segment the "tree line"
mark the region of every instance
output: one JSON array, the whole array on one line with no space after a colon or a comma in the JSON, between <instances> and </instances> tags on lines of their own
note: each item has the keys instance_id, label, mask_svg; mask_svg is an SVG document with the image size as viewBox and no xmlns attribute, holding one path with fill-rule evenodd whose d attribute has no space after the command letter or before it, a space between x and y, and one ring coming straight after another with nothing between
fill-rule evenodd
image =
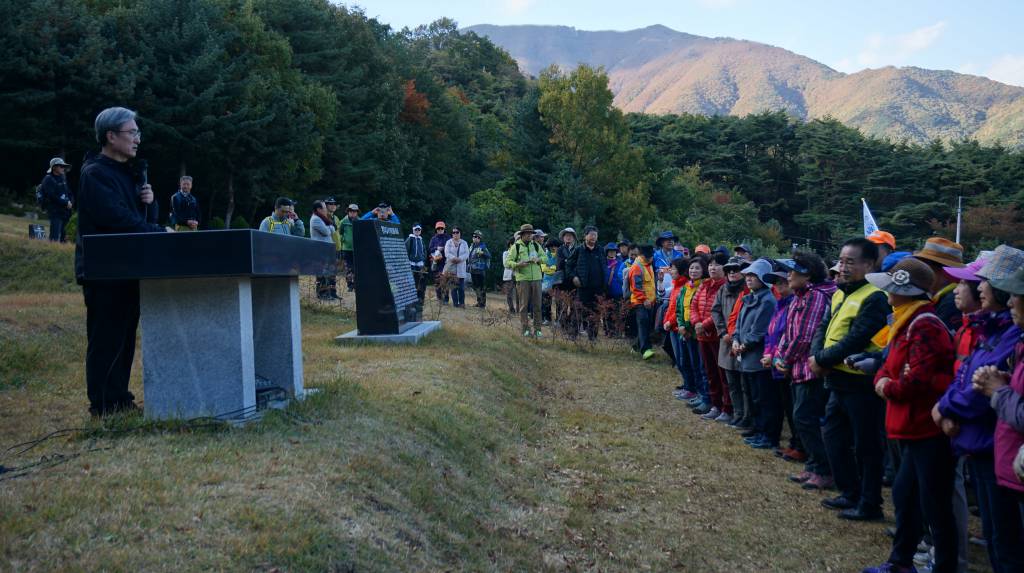
<instances>
[{"instance_id":1,"label":"tree line","mask_svg":"<svg viewBox=\"0 0 1024 573\"><path fill-rule=\"evenodd\" d=\"M971 141L918 145L872 138L829 118L802 123L778 111L735 117L625 115L613 106L607 76L601 68L547 69L537 78L526 78L507 52L448 19L399 32L355 9L321 0L36 0L0 4L0 144L5 162L0 178L0 202L27 202L50 157L58 154L79 167L84 153L96 148L91 127L97 111L115 104L138 110L144 134L139 156L149 159L151 177L164 210L181 174L192 174L207 222L255 226L281 194L304 204L329 195L367 209L383 199L392 203L404 222L432 225L435 220L481 230L492 244L500 243L524 220L548 230L596 223L605 239L650 240L655 232L673 228L688 244L749 240L778 251L798 242L825 252L860 227L860 197L867 198L880 224L908 247L937 232L951 237L957 196L965 197L964 242L976 248L1023 240L1024 154Z\"/></svg>"}]
</instances>

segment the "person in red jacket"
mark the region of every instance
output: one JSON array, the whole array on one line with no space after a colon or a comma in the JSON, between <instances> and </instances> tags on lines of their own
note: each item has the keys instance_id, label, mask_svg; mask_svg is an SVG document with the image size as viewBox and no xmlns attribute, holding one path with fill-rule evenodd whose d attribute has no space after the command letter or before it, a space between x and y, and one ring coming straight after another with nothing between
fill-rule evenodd
<instances>
[{"instance_id":1,"label":"person in red jacket","mask_svg":"<svg viewBox=\"0 0 1024 573\"><path fill-rule=\"evenodd\" d=\"M952 504L955 463L949 440L932 420L931 410L952 381L954 354L951 336L929 299L928 291L934 280L934 273L928 265L912 257L906 257L885 273L870 273L866 278L873 285L886 292L893 311L891 324L876 335L874 343L888 347L888 356L875 377L875 392L887 402L885 426L888 437L898 443L902 460L892 490L896 519L896 532L888 561L877 568L864 569L865 573L914 571L913 558L926 523L930 527L935 553L934 573L955 572L958 566L958 543Z\"/></svg>"},{"instance_id":2,"label":"person in red jacket","mask_svg":"<svg viewBox=\"0 0 1024 573\"><path fill-rule=\"evenodd\" d=\"M720 339L716 328L712 311L718 292L726 282L724 266L728 261L727 255L719 253L707 264L708 278L701 283L690 304L690 320L693 325L700 355L706 374L706 383L697 391L703 403L711 403L710 390L713 386L723 398L722 414L731 422L734 414L732 401L728 399L727 384L725 374L717 362L720 349Z\"/></svg>"}]
</instances>

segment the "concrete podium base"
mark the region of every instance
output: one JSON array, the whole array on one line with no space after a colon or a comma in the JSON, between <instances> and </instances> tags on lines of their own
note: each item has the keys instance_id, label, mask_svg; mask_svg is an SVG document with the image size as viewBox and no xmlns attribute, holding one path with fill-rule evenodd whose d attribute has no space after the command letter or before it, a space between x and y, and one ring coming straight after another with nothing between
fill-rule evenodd
<instances>
[{"instance_id":1,"label":"concrete podium base","mask_svg":"<svg viewBox=\"0 0 1024 573\"><path fill-rule=\"evenodd\" d=\"M441 321L423 321L414 325L398 334L376 335L359 335L358 330L354 330L336 337L335 342L341 344L374 343L385 344L416 344L429 333L441 328Z\"/></svg>"}]
</instances>

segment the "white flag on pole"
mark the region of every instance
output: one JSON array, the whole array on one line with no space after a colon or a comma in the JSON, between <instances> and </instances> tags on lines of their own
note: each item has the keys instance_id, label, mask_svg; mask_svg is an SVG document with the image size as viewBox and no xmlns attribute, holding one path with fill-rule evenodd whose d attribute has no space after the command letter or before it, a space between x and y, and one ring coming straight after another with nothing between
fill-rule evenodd
<instances>
[{"instance_id":1,"label":"white flag on pole","mask_svg":"<svg viewBox=\"0 0 1024 573\"><path fill-rule=\"evenodd\" d=\"M864 236L867 237L879 229L870 211L865 199L862 198L863 212L863 218Z\"/></svg>"}]
</instances>

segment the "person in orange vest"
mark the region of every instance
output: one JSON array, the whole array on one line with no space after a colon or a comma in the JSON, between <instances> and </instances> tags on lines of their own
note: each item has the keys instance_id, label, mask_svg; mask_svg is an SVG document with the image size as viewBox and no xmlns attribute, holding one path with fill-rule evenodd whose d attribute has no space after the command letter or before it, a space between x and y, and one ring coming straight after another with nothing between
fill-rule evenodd
<instances>
[{"instance_id":1,"label":"person in orange vest","mask_svg":"<svg viewBox=\"0 0 1024 573\"><path fill-rule=\"evenodd\" d=\"M636 312L637 337L636 350L641 353L644 360L649 359L655 354L651 347L650 337L653 326L656 301L656 295L655 276L651 261L654 255L654 247L650 245L642 245L640 249L640 255L633 264L628 274L628 281L630 292L630 303Z\"/></svg>"}]
</instances>

